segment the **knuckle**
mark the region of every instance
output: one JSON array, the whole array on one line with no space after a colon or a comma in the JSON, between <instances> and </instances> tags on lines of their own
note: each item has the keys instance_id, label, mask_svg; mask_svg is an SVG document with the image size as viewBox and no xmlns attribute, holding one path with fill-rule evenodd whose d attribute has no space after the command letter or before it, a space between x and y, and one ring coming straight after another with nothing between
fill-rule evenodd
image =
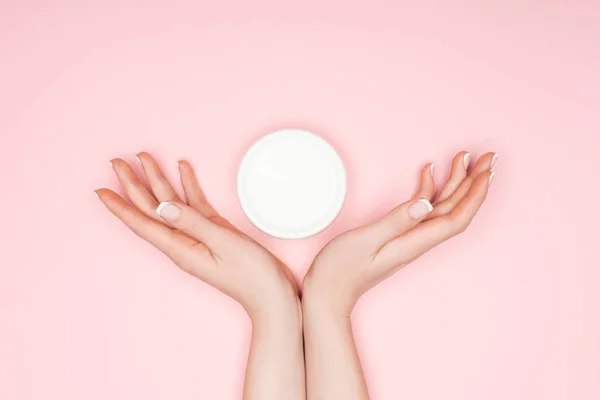
<instances>
[{"instance_id":1,"label":"knuckle","mask_svg":"<svg viewBox=\"0 0 600 400\"><path fill-rule=\"evenodd\" d=\"M468 226L469 221L462 216L457 214L448 214L448 223L449 227L450 235L453 236L457 235L465 231Z\"/></svg>"},{"instance_id":2,"label":"knuckle","mask_svg":"<svg viewBox=\"0 0 600 400\"><path fill-rule=\"evenodd\" d=\"M430 215L446 215L451 212L454 208L455 207L455 203L449 198L438 204L434 206L434 209Z\"/></svg>"},{"instance_id":3,"label":"knuckle","mask_svg":"<svg viewBox=\"0 0 600 400\"><path fill-rule=\"evenodd\" d=\"M126 189L132 190L139 193L143 193L146 189L144 185L138 180L136 179L130 178L126 183L127 187L124 189L128 190Z\"/></svg>"},{"instance_id":4,"label":"knuckle","mask_svg":"<svg viewBox=\"0 0 600 400\"><path fill-rule=\"evenodd\" d=\"M451 179L446 185L444 188L444 191L448 193L452 193L458 188L460 181L456 179Z\"/></svg>"},{"instance_id":5,"label":"knuckle","mask_svg":"<svg viewBox=\"0 0 600 400\"><path fill-rule=\"evenodd\" d=\"M470 224L470 219L466 218L462 218L458 224L457 223L457 227L456 234L460 234L466 231Z\"/></svg>"},{"instance_id":6,"label":"knuckle","mask_svg":"<svg viewBox=\"0 0 600 400\"><path fill-rule=\"evenodd\" d=\"M131 217L132 216L132 212L129 206L125 204L117 204L116 207L116 214L122 217L127 219Z\"/></svg>"}]
</instances>

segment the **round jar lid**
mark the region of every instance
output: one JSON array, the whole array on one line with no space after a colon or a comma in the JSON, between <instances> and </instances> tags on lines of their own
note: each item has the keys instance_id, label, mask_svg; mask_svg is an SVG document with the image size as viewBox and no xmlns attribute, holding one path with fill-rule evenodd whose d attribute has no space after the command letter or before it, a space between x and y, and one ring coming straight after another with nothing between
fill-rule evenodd
<instances>
[{"instance_id":1,"label":"round jar lid","mask_svg":"<svg viewBox=\"0 0 600 400\"><path fill-rule=\"evenodd\" d=\"M238 197L243 210L252 223L263 232L275 237L287 239L302 238L314 235L327 227L336 218L342 207L346 192L346 174L343 162L333 147L321 137L307 131L294 129L287 129L274 132L264 136L254 143L244 156L238 172L237 183Z\"/></svg>"}]
</instances>

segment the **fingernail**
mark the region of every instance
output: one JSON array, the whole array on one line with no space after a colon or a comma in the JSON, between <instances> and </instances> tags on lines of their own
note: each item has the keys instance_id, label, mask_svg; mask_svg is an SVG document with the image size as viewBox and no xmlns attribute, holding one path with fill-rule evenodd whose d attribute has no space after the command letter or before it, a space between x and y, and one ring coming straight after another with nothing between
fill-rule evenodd
<instances>
[{"instance_id":1,"label":"fingernail","mask_svg":"<svg viewBox=\"0 0 600 400\"><path fill-rule=\"evenodd\" d=\"M168 202L161 202L157 208L156 211L159 216L169 221L177 221L181 215L181 209L178 207Z\"/></svg>"},{"instance_id":2,"label":"fingernail","mask_svg":"<svg viewBox=\"0 0 600 400\"><path fill-rule=\"evenodd\" d=\"M495 172L492 172L490 175L488 182L488 187L490 187L494 178L495 174Z\"/></svg>"},{"instance_id":3,"label":"fingernail","mask_svg":"<svg viewBox=\"0 0 600 400\"><path fill-rule=\"evenodd\" d=\"M469 164L469 162L471 154L468 151L463 157L463 162L465 169L468 168Z\"/></svg>"},{"instance_id":4,"label":"fingernail","mask_svg":"<svg viewBox=\"0 0 600 400\"><path fill-rule=\"evenodd\" d=\"M97 198L101 198L100 197L96 190L95 189L94 193Z\"/></svg>"},{"instance_id":5,"label":"fingernail","mask_svg":"<svg viewBox=\"0 0 600 400\"><path fill-rule=\"evenodd\" d=\"M433 178L434 175L434 163L431 163L429 167L430 173Z\"/></svg>"},{"instance_id":6,"label":"fingernail","mask_svg":"<svg viewBox=\"0 0 600 400\"><path fill-rule=\"evenodd\" d=\"M423 217L430 213L433 209L433 207L429 201L425 199L421 199L411 205L408 210L409 215L414 219L418 219Z\"/></svg>"},{"instance_id":7,"label":"fingernail","mask_svg":"<svg viewBox=\"0 0 600 400\"><path fill-rule=\"evenodd\" d=\"M113 166L113 161L111 160L109 160L109 163L112 168Z\"/></svg>"},{"instance_id":8,"label":"fingernail","mask_svg":"<svg viewBox=\"0 0 600 400\"><path fill-rule=\"evenodd\" d=\"M499 155L497 152L493 157L491 163L490 168L491 170L494 166L499 156Z\"/></svg>"},{"instance_id":9,"label":"fingernail","mask_svg":"<svg viewBox=\"0 0 600 400\"><path fill-rule=\"evenodd\" d=\"M139 157L136 155L136 159L139 164L142 165L142 163Z\"/></svg>"}]
</instances>

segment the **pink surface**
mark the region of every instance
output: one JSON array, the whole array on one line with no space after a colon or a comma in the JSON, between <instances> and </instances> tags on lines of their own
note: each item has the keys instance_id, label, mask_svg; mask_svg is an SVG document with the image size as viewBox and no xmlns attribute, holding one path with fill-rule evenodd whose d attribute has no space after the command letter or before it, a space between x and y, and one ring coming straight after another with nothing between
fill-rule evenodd
<instances>
[{"instance_id":1,"label":"pink surface","mask_svg":"<svg viewBox=\"0 0 600 400\"><path fill-rule=\"evenodd\" d=\"M250 327L242 310L234 302L176 269L158 252L132 235L100 205L91 191L100 186L117 187L107 160L116 156L132 161L136 151L152 151L174 180L178 157L191 160L211 200L226 217L270 248L301 278L317 250L338 232L371 220L411 194L423 163L436 161L438 181L447 174L449 158L458 150L499 151L497 174L489 199L470 229L462 236L438 248L364 296L354 315L358 345L374 399L547 399L591 400L600 398L600 258L598 254L600 115L600 5L591 1L379 2L308 1L292 6L276 1L230 2L26 1L0 1L0 207L3 215L0 260L0 398L10 400L41 399L236 399L240 396ZM342 153L349 171L348 202L332 228L306 241L284 241L268 238L249 225L235 197L235 170L247 146L258 136L280 127L306 127L326 137Z\"/></svg>"}]
</instances>

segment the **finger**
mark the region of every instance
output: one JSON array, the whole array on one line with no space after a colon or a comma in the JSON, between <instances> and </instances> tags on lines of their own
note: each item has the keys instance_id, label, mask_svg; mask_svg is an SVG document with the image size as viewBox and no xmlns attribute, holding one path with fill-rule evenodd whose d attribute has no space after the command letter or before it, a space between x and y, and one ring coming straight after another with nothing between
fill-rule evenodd
<instances>
[{"instance_id":1,"label":"finger","mask_svg":"<svg viewBox=\"0 0 600 400\"><path fill-rule=\"evenodd\" d=\"M409 263L440 243L466 230L487 196L489 186L494 176L494 172L488 171L479 175L471 187L468 193L452 212L444 216L424 222L405 234L388 242L376 255L377 264L385 268L398 268Z\"/></svg>"},{"instance_id":2,"label":"finger","mask_svg":"<svg viewBox=\"0 0 600 400\"><path fill-rule=\"evenodd\" d=\"M426 199L413 199L398 206L378 221L368 227L371 232L378 249L388 241L398 236L411 229L418 224L431 212L433 208L430 202Z\"/></svg>"},{"instance_id":3,"label":"finger","mask_svg":"<svg viewBox=\"0 0 600 400\"><path fill-rule=\"evenodd\" d=\"M239 232L231 223L219 215L212 205L208 201L204 193L199 184L192 167L189 162L183 160L178 162L182 184L189 205L210 220L220 226Z\"/></svg>"},{"instance_id":4,"label":"finger","mask_svg":"<svg viewBox=\"0 0 600 400\"><path fill-rule=\"evenodd\" d=\"M469 164L470 154L469 152L463 152L458 153L454 158L452 163L452 167L451 171L450 176L447 181L443 188L440 192L438 198L436 199L436 203L442 202L446 199L457 189L460 184L467 176L467 169Z\"/></svg>"},{"instance_id":5,"label":"finger","mask_svg":"<svg viewBox=\"0 0 600 400\"><path fill-rule=\"evenodd\" d=\"M117 194L110 190L106 189L100 189L96 191L99 198L109 210L137 235L151 244L160 250L173 260L179 266L188 272L192 272L198 275L202 273L202 268L210 266L212 258L207 248L196 240L181 233L173 230L162 223L158 222L147 217L138 209L127 202Z\"/></svg>"},{"instance_id":6,"label":"finger","mask_svg":"<svg viewBox=\"0 0 600 400\"><path fill-rule=\"evenodd\" d=\"M413 199L396 207L378 221L371 225L368 229L373 232L374 243L380 248L384 243L414 227L426 217L431 212L433 208L429 200L433 196L435 189L433 174L434 170L434 163L429 163L421 170L421 184Z\"/></svg>"},{"instance_id":7,"label":"finger","mask_svg":"<svg viewBox=\"0 0 600 400\"><path fill-rule=\"evenodd\" d=\"M181 202L163 202L156 208L156 213L173 227L191 237L203 243L214 253L219 253L225 250L229 250L231 241L235 238L235 233L212 222L193 208Z\"/></svg>"},{"instance_id":8,"label":"finger","mask_svg":"<svg viewBox=\"0 0 600 400\"><path fill-rule=\"evenodd\" d=\"M434 164L430 163L423 168L421 172L421 182L420 187L414 197L416 199L424 198L431 201L435 191L434 172Z\"/></svg>"},{"instance_id":9,"label":"finger","mask_svg":"<svg viewBox=\"0 0 600 400\"><path fill-rule=\"evenodd\" d=\"M145 152L141 152L136 157L141 165L155 198L160 202L165 201L181 201L178 195L164 175L155 159L150 154Z\"/></svg>"},{"instance_id":10,"label":"finger","mask_svg":"<svg viewBox=\"0 0 600 400\"><path fill-rule=\"evenodd\" d=\"M160 221L160 220L154 211L159 203L140 180L129 165L129 164L119 158L111 160L111 164L119 181L131 203L147 216L155 220Z\"/></svg>"},{"instance_id":11,"label":"finger","mask_svg":"<svg viewBox=\"0 0 600 400\"><path fill-rule=\"evenodd\" d=\"M435 205L434 209L426 219L432 219L450 213L462 200L466 196L475 180L481 175L490 171L493 164L497 158L497 154L493 153L488 153L480 157L473 169L465 179L460 184L457 189L453 192L449 198Z\"/></svg>"},{"instance_id":12,"label":"finger","mask_svg":"<svg viewBox=\"0 0 600 400\"><path fill-rule=\"evenodd\" d=\"M218 215L216 211L207 200L205 195L199 184L192 167L189 162L183 160L178 163L183 188L189 205L207 218L211 218Z\"/></svg>"}]
</instances>

